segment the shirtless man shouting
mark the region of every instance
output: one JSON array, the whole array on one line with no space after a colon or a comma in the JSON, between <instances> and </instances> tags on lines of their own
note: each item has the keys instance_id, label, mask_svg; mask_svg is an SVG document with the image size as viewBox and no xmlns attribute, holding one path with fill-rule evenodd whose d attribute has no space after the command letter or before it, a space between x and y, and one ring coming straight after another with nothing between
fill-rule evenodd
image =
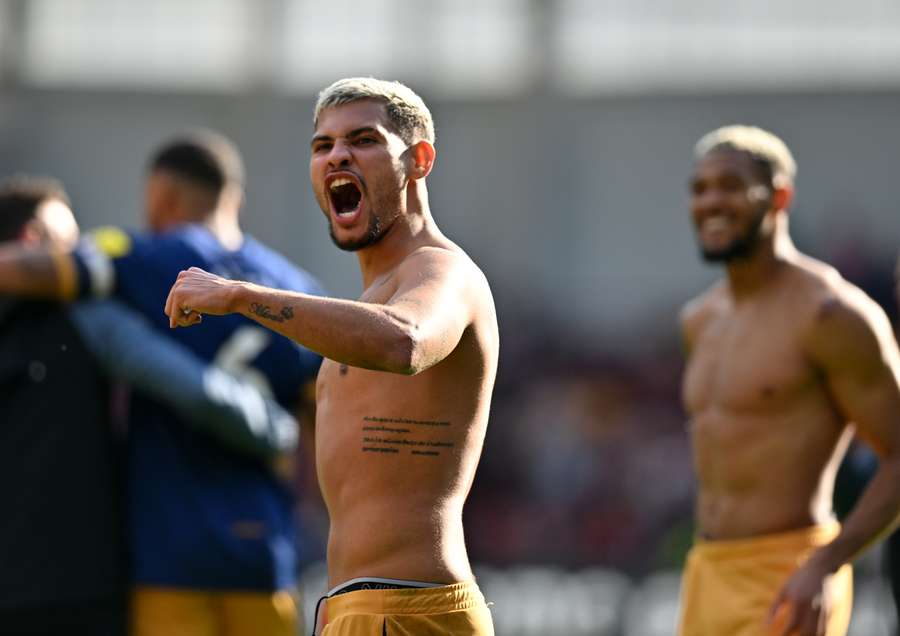
<instances>
[{"instance_id":1,"label":"shirtless man shouting","mask_svg":"<svg viewBox=\"0 0 900 636\"><path fill-rule=\"evenodd\" d=\"M325 356L317 384L316 450L319 479L331 520L328 551L329 592L322 622L326 636L398 634L492 635L490 613L473 579L464 544L462 511L483 445L498 356L498 332L492 296L484 275L462 250L439 231L431 215L425 181L435 161L434 128L430 113L419 96L402 84L362 77L337 81L322 92L316 105L309 171L315 195L329 222L331 237L340 249L357 252L364 290L358 301L316 297L221 278L195 268L181 273L172 288L165 309L173 327L195 325L203 315L242 314Z\"/></svg>"},{"instance_id":2,"label":"shirtless man shouting","mask_svg":"<svg viewBox=\"0 0 900 636\"><path fill-rule=\"evenodd\" d=\"M691 213L704 259L725 265L726 277L684 308L681 321L689 355L683 385L698 482L697 541L689 556L682 586L681 636L845 635L852 607L851 560L894 527L900 507L900 358L887 316L869 297L845 280L834 269L797 251L788 234L788 209L792 198L795 163L785 143L770 133L753 127L731 126L711 132L698 142L691 186ZM831 503L835 472L854 431L880 455L880 469L842 527L834 520Z\"/></svg>"}]
</instances>

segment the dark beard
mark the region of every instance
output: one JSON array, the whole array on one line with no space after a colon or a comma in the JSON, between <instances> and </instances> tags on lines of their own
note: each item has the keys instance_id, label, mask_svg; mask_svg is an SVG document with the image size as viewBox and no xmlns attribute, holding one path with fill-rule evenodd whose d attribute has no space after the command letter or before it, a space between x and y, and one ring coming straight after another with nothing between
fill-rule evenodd
<instances>
[{"instance_id":1,"label":"dark beard","mask_svg":"<svg viewBox=\"0 0 900 636\"><path fill-rule=\"evenodd\" d=\"M761 226L765 216L766 211L764 207L757 216L752 225L743 236L737 238L730 244L722 248L715 250L706 250L701 245L700 249L703 260L710 263L727 263L735 260L744 259L750 256L753 252L758 242Z\"/></svg>"},{"instance_id":2,"label":"dark beard","mask_svg":"<svg viewBox=\"0 0 900 636\"><path fill-rule=\"evenodd\" d=\"M377 215L372 213L367 231L364 236L358 239L354 240L339 241L334 232L334 227L333 222L329 221L329 233L333 242L339 249L350 252L357 251L375 244L380 240L386 231Z\"/></svg>"}]
</instances>

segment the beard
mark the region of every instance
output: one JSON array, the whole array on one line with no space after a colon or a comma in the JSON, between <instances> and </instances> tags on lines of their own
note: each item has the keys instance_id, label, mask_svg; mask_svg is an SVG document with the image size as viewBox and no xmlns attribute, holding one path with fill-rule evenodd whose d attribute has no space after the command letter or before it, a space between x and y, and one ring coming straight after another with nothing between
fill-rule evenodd
<instances>
[{"instance_id":1,"label":"beard","mask_svg":"<svg viewBox=\"0 0 900 636\"><path fill-rule=\"evenodd\" d=\"M336 236L333 221L329 221L329 233L332 241L340 250L351 252L357 251L375 244L380 241L387 229L382 223L379 217L375 214L371 214L369 223L365 234L361 237L357 239L349 239L341 240Z\"/></svg>"},{"instance_id":2,"label":"beard","mask_svg":"<svg viewBox=\"0 0 900 636\"><path fill-rule=\"evenodd\" d=\"M763 207L754 219L751 225L743 235L737 237L729 244L723 247L709 249L700 245L701 256L706 263L725 263L749 257L753 252L759 240L762 224L767 210Z\"/></svg>"},{"instance_id":3,"label":"beard","mask_svg":"<svg viewBox=\"0 0 900 636\"><path fill-rule=\"evenodd\" d=\"M333 219L329 217L329 233L333 243L341 250L351 252L357 251L374 245L380 241L393 225L394 221L401 215L400 208L400 196L383 195L377 199L369 200L369 221L365 233L361 237L354 239L339 239L336 234ZM394 210L393 214L388 215L378 214L378 210Z\"/></svg>"}]
</instances>

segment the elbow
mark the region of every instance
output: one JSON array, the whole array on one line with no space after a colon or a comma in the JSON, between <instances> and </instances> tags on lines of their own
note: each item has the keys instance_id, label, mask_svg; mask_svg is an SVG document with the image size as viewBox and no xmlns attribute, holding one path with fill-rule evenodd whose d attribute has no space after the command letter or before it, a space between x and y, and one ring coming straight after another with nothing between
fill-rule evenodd
<instances>
[{"instance_id":1,"label":"elbow","mask_svg":"<svg viewBox=\"0 0 900 636\"><path fill-rule=\"evenodd\" d=\"M405 325L395 336L391 345L388 363L385 370L402 375L412 376L424 371L427 367L424 361L423 343L418 329L412 325Z\"/></svg>"}]
</instances>

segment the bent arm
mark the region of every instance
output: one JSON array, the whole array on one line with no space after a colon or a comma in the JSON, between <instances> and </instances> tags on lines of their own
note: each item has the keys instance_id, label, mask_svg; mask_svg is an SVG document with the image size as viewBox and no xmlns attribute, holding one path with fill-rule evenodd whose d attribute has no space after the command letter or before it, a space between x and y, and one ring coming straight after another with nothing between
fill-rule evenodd
<instances>
[{"instance_id":1,"label":"bent arm","mask_svg":"<svg viewBox=\"0 0 900 636\"><path fill-rule=\"evenodd\" d=\"M41 247L27 247L17 244L9 243L0 245L0 293L52 300L72 300L77 294L77 273L74 260L69 254L59 251L54 251Z\"/></svg>"},{"instance_id":2,"label":"bent arm","mask_svg":"<svg viewBox=\"0 0 900 636\"><path fill-rule=\"evenodd\" d=\"M143 317L116 301L81 302L73 306L73 319L85 343L109 375L122 379L151 396L171 406L184 417L189 424L208 433L236 450L267 460L294 449L298 441L298 428L296 420L271 399L267 399L253 384L213 365L208 365L186 348L155 330Z\"/></svg>"},{"instance_id":3,"label":"bent arm","mask_svg":"<svg viewBox=\"0 0 900 636\"><path fill-rule=\"evenodd\" d=\"M321 297L267 288L247 283L228 281L196 269L181 273L169 296L166 311L174 324L194 324L182 321L181 310L188 307L197 313L239 313L291 339L331 360L362 368L412 375L429 368L444 359L456 348L473 315L473 291L474 267L458 255L445 250L429 249L411 256L397 269L398 284L396 292L383 304Z\"/></svg>"},{"instance_id":4,"label":"bent arm","mask_svg":"<svg viewBox=\"0 0 900 636\"><path fill-rule=\"evenodd\" d=\"M813 557L829 572L851 561L869 546L892 530L900 519L900 441L900 356L887 318L874 302L867 300L832 307L818 320L812 340L811 352L814 359L825 373L833 398L847 419L855 424L860 437L870 445L880 458L877 472L844 522L840 534L834 541L820 549Z\"/></svg>"}]
</instances>

